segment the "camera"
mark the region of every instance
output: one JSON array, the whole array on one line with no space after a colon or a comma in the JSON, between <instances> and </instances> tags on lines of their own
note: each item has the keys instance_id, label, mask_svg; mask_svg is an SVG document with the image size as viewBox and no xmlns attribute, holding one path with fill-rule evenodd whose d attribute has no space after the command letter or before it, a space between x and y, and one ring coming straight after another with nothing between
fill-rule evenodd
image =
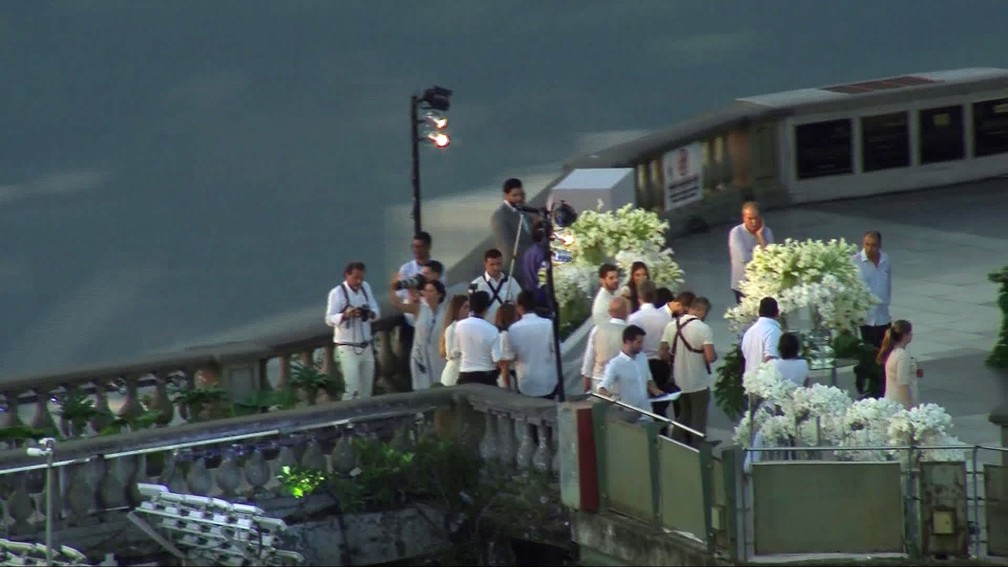
<instances>
[{"instance_id":1,"label":"camera","mask_svg":"<svg viewBox=\"0 0 1008 567\"><path fill-rule=\"evenodd\" d=\"M362 320L368 320L372 318L375 312L370 308L368 304L365 303L358 307L360 311L360 316Z\"/></svg>"},{"instance_id":2,"label":"camera","mask_svg":"<svg viewBox=\"0 0 1008 567\"><path fill-rule=\"evenodd\" d=\"M471 283L468 287L468 294L470 295L478 291L478 284L474 283Z\"/></svg>"},{"instance_id":3,"label":"camera","mask_svg":"<svg viewBox=\"0 0 1008 567\"><path fill-rule=\"evenodd\" d=\"M396 282L393 287L396 291L412 289L417 290L422 290L426 282L425 278L420 273Z\"/></svg>"}]
</instances>

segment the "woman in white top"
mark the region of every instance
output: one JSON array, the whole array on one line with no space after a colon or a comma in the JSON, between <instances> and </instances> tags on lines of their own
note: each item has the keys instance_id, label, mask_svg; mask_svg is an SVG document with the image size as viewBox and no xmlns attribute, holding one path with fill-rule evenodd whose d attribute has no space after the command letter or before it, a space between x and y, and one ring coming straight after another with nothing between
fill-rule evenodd
<instances>
[{"instance_id":1,"label":"woman in white top","mask_svg":"<svg viewBox=\"0 0 1008 567\"><path fill-rule=\"evenodd\" d=\"M410 357L410 366L413 391L429 388L442 374L445 362L438 354L435 342L438 336L437 331L443 324L444 310L444 302L446 291L444 284L437 280L425 282L422 292L418 295L416 290L410 289L408 300L402 300L395 293L395 282L400 281L398 272L393 276L394 280L390 288L389 297L391 302L403 312L411 314L415 317L415 332Z\"/></svg>"},{"instance_id":2,"label":"woman in white top","mask_svg":"<svg viewBox=\"0 0 1008 567\"><path fill-rule=\"evenodd\" d=\"M467 295L454 295L446 309L447 314L444 318L444 327L440 335L438 351L442 359L447 361L440 378L443 385L448 386L455 385L458 381L460 369L460 356L451 357L446 346L453 343L454 337L455 323L469 315L470 308Z\"/></svg>"},{"instance_id":3,"label":"woman in white top","mask_svg":"<svg viewBox=\"0 0 1008 567\"><path fill-rule=\"evenodd\" d=\"M809 366L806 360L799 357L800 345L798 338L792 333L784 333L778 343L778 348L781 358L772 359L771 362L784 378L801 387L809 387Z\"/></svg>"},{"instance_id":4,"label":"woman in white top","mask_svg":"<svg viewBox=\"0 0 1008 567\"><path fill-rule=\"evenodd\" d=\"M886 377L885 392L885 399L900 402L907 410L920 403L918 384L919 379L923 377L923 371L917 367L916 362L906 351L905 347L911 342L913 337L911 323L905 320L896 320L886 332L877 359L878 364L884 364Z\"/></svg>"}]
</instances>

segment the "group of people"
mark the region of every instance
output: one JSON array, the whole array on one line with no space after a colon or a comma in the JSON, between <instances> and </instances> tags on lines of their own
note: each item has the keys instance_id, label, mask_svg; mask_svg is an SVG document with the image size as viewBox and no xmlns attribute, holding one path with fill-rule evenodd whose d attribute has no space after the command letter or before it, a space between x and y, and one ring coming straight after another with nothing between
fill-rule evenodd
<instances>
[{"instance_id":1,"label":"group of people","mask_svg":"<svg viewBox=\"0 0 1008 567\"><path fill-rule=\"evenodd\" d=\"M448 297L443 264L431 258L432 237L426 232L415 233L412 243L413 258L391 276L388 299L407 319L400 338L409 346L412 386L417 391L435 384L480 383L512 388L526 395L553 399L562 385L557 369L549 302L541 275L548 262L548 224L525 211L522 181L511 178L503 184L503 201L490 219L497 246L484 253L482 274L472 280L467 293ZM618 267L605 262L598 270L599 289L592 304L592 327L580 368L586 390L619 397L626 404L673 419L689 428L675 428L669 433L686 443L696 443L689 431L705 432L713 382L711 364L717 360L711 328L705 322L712 302L687 291L677 293L655 286L644 263L635 262L622 286ZM885 392L869 392L867 384L857 383L865 395L884 395L910 406L919 402L916 381L922 374L904 349L913 337L909 322L890 320L891 274L888 257L881 249L881 233L866 232L862 250L852 259L870 290L882 300L868 315L861 329L863 340L879 349L879 363L885 367ZM334 328L334 342L346 384L345 399L371 396L374 376L371 322L380 316L378 303L364 276L365 264L351 261L344 271L345 280L329 292L325 322ZM799 337L781 331L777 301L766 297L760 302L759 317L742 337L741 347L746 369L770 360L788 380L808 386L808 364L801 358ZM742 206L742 223L730 230L731 287L737 301L742 300L741 283L756 248L774 243L773 231L765 225L755 201ZM650 397L681 392L674 402L649 403Z\"/></svg>"},{"instance_id":2,"label":"group of people","mask_svg":"<svg viewBox=\"0 0 1008 567\"><path fill-rule=\"evenodd\" d=\"M559 391L551 320L543 316L546 306L537 273L547 259L544 255L533 268L519 268L513 259L522 258L522 265L532 266L532 257L542 248L534 245L541 242L542 220L528 218L519 208L525 203L521 180L510 178L504 183L504 201L490 222L496 235L509 232L514 245L493 247L484 253L482 274L473 279L466 294L448 295L443 264L431 258L432 238L428 232L416 232L412 241L413 258L392 275L388 288L389 303L404 314L406 325L400 326L400 339L409 356L412 389L425 389L436 383L447 385L470 383L497 384L531 396L551 398ZM351 262L344 271L345 281L330 291L325 321L334 328L334 342L346 385L344 399L369 397L373 391L374 365L371 324L380 314L370 286L364 280L364 263ZM515 277L516 266L522 274L529 273L532 277Z\"/></svg>"},{"instance_id":3,"label":"group of people","mask_svg":"<svg viewBox=\"0 0 1008 567\"><path fill-rule=\"evenodd\" d=\"M862 340L877 350L876 362L880 365L884 379L877 384L869 384L862 375L857 375L855 387L862 397L881 397L898 402L908 409L920 403L918 381L925 375L905 349L913 337L911 322L904 320L892 320L890 309L892 294L892 274L888 254L882 250L882 234L875 229L863 234L861 250L850 259L858 269L859 278L880 301L868 311L860 328ZM758 320L743 334L741 346L745 369L752 369L770 360L785 378L801 386L809 386L809 368L807 362L799 357L800 341L796 335L783 332L778 321L779 309L775 298L761 298ZM731 263L731 285L737 301L743 298L739 285L745 276L745 265L752 259L755 249L773 243L773 232L764 223L756 202L746 202L742 208L742 222L731 230L728 244Z\"/></svg>"}]
</instances>

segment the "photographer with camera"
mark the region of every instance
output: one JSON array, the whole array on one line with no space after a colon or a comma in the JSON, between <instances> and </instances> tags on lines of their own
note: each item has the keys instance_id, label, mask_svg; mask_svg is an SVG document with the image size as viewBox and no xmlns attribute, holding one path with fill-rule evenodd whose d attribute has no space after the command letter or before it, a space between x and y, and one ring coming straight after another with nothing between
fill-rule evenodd
<instances>
[{"instance_id":1,"label":"photographer with camera","mask_svg":"<svg viewBox=\"0 0 1008 567\"><path fill-rule=\"evenodd\" d=\"M472 281L469 287L470 294L479 291L486 292L490 299L490 304L485 315L486 320L495 321L497 308L506 303L514 303L521 289L519 284L512 278L503 273L503 253L497 249L488 249L484 255L484 263L485 273Z\"/></svg>"},{"instance_id":2,"label":"photographer with camera","mask_svg":"<svg viewBox=\"0 0 1008 567\"><path fill-rule=\"evenodd\" d=\"M389 299L395 307L414 318L416 329L410 355L410 368L413 391L430 388L431 384L440 380L446 362L438 352L438 335L444 324L446 289L443 283L435 279L423 282L422 290L418 291L413 287L408 287L408 300L400 299L397 292L401 290L403 282L397 273L392 275L389 291Z\"/></svg>"},{"instance_id":3,"label":"photographer with camera","mask_svg":"<svg viewBox=\"0 0 1008 567\"><path fill-rule=\"evenodd\" d=\"M334 342L338 359L345 383L343 400L372 397L375 372L375 356L372 344L371 322L379 317L379 308L368 283L364 281L365 265L361 262L349 262L344 271L345 280L329 292L325 320L326 324L334 328Z\"/></svg>"}]
</instances>

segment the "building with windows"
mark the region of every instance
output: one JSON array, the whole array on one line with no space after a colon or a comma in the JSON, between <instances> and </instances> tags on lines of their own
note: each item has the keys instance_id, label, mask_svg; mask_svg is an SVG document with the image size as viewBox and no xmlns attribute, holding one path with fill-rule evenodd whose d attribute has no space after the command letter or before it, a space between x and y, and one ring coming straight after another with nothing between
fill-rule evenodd
<instances>
[{"instance_id":1,"label":"building with windows","mask_svg":"<svg viewBox=\"0 0 1008 567\"><path fill-rule=\"evenodd\" d=\"M641 138L577 158L566 164L566 169L621 167L635 168L637 205L664 212L671 220L719 222L742 201L751 197L771 206L879 194L963 182L1008 174L1008 70L995 68L963 68L739 98L727 106Z\"/></svg>"}]
</instances>

